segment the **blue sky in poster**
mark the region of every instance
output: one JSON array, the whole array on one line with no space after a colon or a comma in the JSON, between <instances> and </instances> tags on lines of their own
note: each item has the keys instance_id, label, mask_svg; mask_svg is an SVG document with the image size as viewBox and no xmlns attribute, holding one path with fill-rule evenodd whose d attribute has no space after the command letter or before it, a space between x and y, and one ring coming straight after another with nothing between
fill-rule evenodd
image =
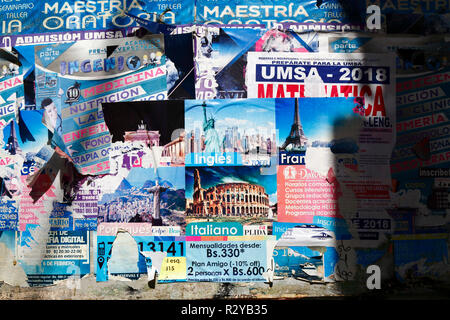
<instances>
[{"instance_id":1,"label":"blue sky in poster","mask_svg":"<svg viewBox=\"0 0 450 320\"><path fill-rule=\"evenodd\" d=\"M38 152L41 148L46 142L48 138L48 130L42 123L42 111L38 110L28 110L26 111L21 111L22 118L35 140L36 141L26 141L24 144L20 138L18 125L15 123L16 132L18 140L19 146L23 153L32 152ZM10 134L10 125L7 125L3 130L3 138L5 145L7 141Z\"/></svg>"},{"instance_id":2,"label":"blue sky in poster","mask_svg":"<svg viewBox=\"0 0 450 320\"><path fill-rule=\"evenodd\" d=\"M299 105L300 121L303 127L304 132L310 142L317 140L324 141L329 141L333 139L333 133L341 123L345 126L344 120L355 116L353 109L355 105L353 98L299 98ZM281 145L289 134L294 120L295 99L276 99L276 127L278 131L277 140L277 144Z\"/></svg>"},{"instance_id":3,"label":"blue sky in poster","mask_svg":"<svg viewBox=\"0 0 450 320\"><path fill-rule=\"evenodd\" d=\"M261 167L241 166L236 166L234 167L198 167L186 168L186 190L185 192L186 198L192 198L194 179L194 170L198 169L200 174L201 184L202 188L206 189L222 183L245 182L259 185L265 188L266 193L269 195L270 204L276 203L276 174L270 175L261 175Z\"/></svg>"},{"instance_id":4,"label":"blue sky in poster","mask_svg":"<svg viewBox=\"0 0 450 320\"><path fill-rule=\"evenodd\" d=\"M131 169L130 172L126 178L129 183L134 186L139 188L142 187L145 182L149 180L155 181L158 177L160 181L168 181L172 184L175 189L184 189L185 186L184 181L184 167L158 167L157 171L155 172L154 168L141 168L137 167Z\"/></svg>"}]
</instances>

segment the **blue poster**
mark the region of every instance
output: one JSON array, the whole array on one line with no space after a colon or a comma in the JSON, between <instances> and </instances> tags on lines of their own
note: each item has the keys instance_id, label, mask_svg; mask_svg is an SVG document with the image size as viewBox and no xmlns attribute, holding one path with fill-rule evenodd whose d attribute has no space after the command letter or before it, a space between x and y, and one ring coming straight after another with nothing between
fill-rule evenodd
<instances>
[{"instance_id":1,"label":"blue poster","mask_svg":"<svg viewBox=\"0 0 450 320\"><path fill-rule=\"evenodd\" d=\"M109 148L111 139L108 129L103 119L101 104L107 102L142 100L162 100L166 98L167 92L163 35L152 35L141 38L133 37L106 41L83 41L35 47L36 63L36 105L45 110L46 118L45 124L53 134L53 143L65 151L73 160L76 167L84 174L94 174L109 173Z\"/></svg>"},{"instance_id":2,"label":"blue poster","mask_svg":"<svg viewBox=\"0 0 450 320\"><path fill-rule=\"evenodd\" d=\"M90 256L89 235L89 231L48 231L47 227L43 226L28 224L25 231L21 233L20 239L18 245L19 262L27 275L27 281L30 286L41 286L52 285L55 281L66 279L71 276L79 278L90 272Z\"/></svg>"},{"instance_id":3,"label":"blue poster","mask_svg":"<svg viewBox=\"0 0 450 320\"><path fill-rule=\"evenodd\" d=\"M266 241L232 241L186 241L187 259L187 281L200 282L251 282L249 281L261 282L266 281L263 275L267 270L267 254Z\"/></svg>"},{"instance_id":4,"label":"blue poster","mask_svg":"<svg viewBox=\"0 0 450 320\"><path fill-rule=\"evenodd\" d=\"M185 162L187 166L234 166L238 165L255 166L270 166L272 157L276 157L275 106L275 99L225 99L207 101L196 100L185 100L185 125L187 146Z\"/></svg>"},{"instance_id":5,"label":"blue poster","mask_svg":"<svg viewBox=\"0 0 450 320\"><path fill-rule=\"evenodd\" d=\"M129 233L119 233L116 235L97 235L97 265L96 269L97 281L107 281L112 276L119 276L135 280L147 272L146 258L141 252L166 252L168 258L179 257L185 257L186 251L184 237L163 236L161 237L154 236L136 235L131 236Z\"/></svg>"},{"instance_id":6,"label":"blue poster","mask_svg":"<svg viewBox=\"0 0 450 320\"><path fill-rule=\"evenodd\" d=\"M138 26L135 20L124 13L135 11L135 15L142 19L155 22L159 20L167 24L193 23L194 0L175 0L167 1L161 0L146 2L135 0L113 1L96 1L92 0L78 1L72 0L62 1L42 1L18 0L13 2L4 2L0 5L1 23L1 35L45 33L64 32L79 30L116 29Z\"/></svg>"},{"instance_id":7,"label":"blue poster","mask_svg":"<svg viewBox=\"0 0 450 320\"><path fill-rule=\"evenodd\" d=\"M333 0L324 1L319 7L316 0L289 1L291 0L250 0L246 1L238 0L229 1L205 0L197 0L196 22L207 24L264 24L270 29L275 23L292 22L310 22L315 23L319 22L328 23L339 23L348 22L349 18L341 4L341 1Z\"/></svg>"}]
</instances>

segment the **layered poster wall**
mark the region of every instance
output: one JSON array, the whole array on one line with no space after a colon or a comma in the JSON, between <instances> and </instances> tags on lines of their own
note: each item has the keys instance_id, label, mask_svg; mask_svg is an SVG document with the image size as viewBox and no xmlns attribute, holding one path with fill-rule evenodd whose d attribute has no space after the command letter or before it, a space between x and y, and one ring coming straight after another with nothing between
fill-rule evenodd
<instances>
[{"instance_id":1,"label":"layered poster wall","mask_svg":"<svg viewBox=\"0 0 450 320\"><path fill-rule=\"evenodd\" d=\"M406 3L379 2L380 22L377 30L369 27L365 5L349 5L341 1L237 1L184 0L146 1L107 1L5 2L0 5L0 167L0 243L6 264L0 280L19 286L49 286L74 276L94 275L97 282L148 279L149 283L194 282L248 283L259 282L307 281L313 285L352 280L366 284L367 266L381 266L383 279L405 281L424 276L439 280L448 275L448 195L449 191L448 96L448 18L434 2ZM428 36L391 37L398 32ZM399 17L408 18L409 24L399 24Z\"/></svg>"}]
</instances>

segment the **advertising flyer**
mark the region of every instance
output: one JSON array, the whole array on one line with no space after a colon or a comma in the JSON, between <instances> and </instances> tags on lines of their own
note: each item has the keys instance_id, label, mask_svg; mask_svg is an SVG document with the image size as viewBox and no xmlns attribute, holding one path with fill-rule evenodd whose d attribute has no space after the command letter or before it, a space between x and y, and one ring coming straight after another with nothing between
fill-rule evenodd
<instances>
[{"instance_id":1,"label":"advertising flyer","mask_svg":"<svg viewBox=\"0 0 450 320\"><path fill-rule=\"evenodd\" d=\"M433 71L427 71L414 75L398 78L397 83L397 143L392 156L391 166L394 182L393 205L400 207L412 207L419 208L416 224L423 225L427 219L435 220L432 224L444 224L444 216L450 208L448 200L449 190L449 177L448 166L450 161L448 148L449 130L448 122L449 112L449 102L448 95L450 91L448 83L449 70L448 66L443 66ZM430 215L436 215L434 219L426 216Z\"/></svg>"},{"instance_id":2,"label":"advertising flyer","mask_svg":"<svg viewBox=\"0 0 450 320\"><path fill-rule=\"evenodd\" d=\"M273 257L275 266L275 275L286 277L292 277L313 283L322 282L331 282L341 279L335 275L335 269L339 260L339 256L336 249L338 245L336 234L326 228L315 225L301 224L281 224L277 223L277 229L286 228L282 234L276 234L278 240L274 249Z\"/></svg>"},{"instance_id":3,"label":"advertising flyer","mask_svg":"<svg viewBox=\"0 0 450 320\"><path fill-rule=\"evenodd\" d=\"M72 30L64 32L39 33L21 33L12 35L8 34L9 35L1 34L0 37L0 47L5 48L16 48L31 45L39 45L55 43L70 42L84 40L97 40L118 39L131 36L138 32L141 28L139 27L127 27L129 28L113 29L81 30ZM34 68L34 58L32 64Z\"/></svg>"},{"instance_id":4,"label":"advertising flyer","mask_svg":"<svg viewBox=\"0 0 450 320\"><path fill-rule=\"evenodd\" d=\"M89 231L49 231L48 226L27 224L26 230L20 233L17 246L18 254L18 261L27 275L27 281L30 286L45 286L54 284L55 281L66 279L72 276L80 278L90 272L90 258Z\"/></svg>"},{"instance_id":5,"label":"advertising flyer","mask_svg":"<svg viewBox=\"0 0 450 320\"><path fill-rule=\"evenodd\" d=\"M243 28L230 25L217 26L213 25L195 26L195 36L194 40L196 76L196 99L214 99L243 98L247 97L245 81L247 58L247 53L251 51L279 52L317 52L319 44L317 32L301 33L273 29L266 30L257 25L249 25Z\"/></svg>"},{"instance_id":6,"label":"advertising flyer","mask_svg":"<svg viewBox=\"0 0 450 320\"><path fill-rule=\"evenodd\" d=\"M271 226L272 221L276 218L277 197L276 180L276 174L262 174L260 167L250 166L215 166L211 167L186 167L186 223L199 222L237 222L243 225L266 225ZM209 233L204 235L216 236L221 234L213 234ZM223 226L231 229L230 225L224 224ZM238 235L237 233L227 235Z\"/></svg>"},{"instance_id":7,"label":"advertising flyer","mask_svg":"<svg viewBox=\"0 0 450 320\"><path fill-rule=\"evenodd\" d=\"M275 106L275 99L224 99L211 101L191 100L185 100L186 146L186 166L235 166L239 165L254 166L270 166L272 157L276 157Z\"/></svg>"},{"instance_id":8,"label":"advertising flyer","mask_svg":"<svg viewBox=\"0 0 450 320\"><path fill-rule=\"evenodd\" d=\"M123 103L107 103L103 105L104 119L110 130L112 142L109 152L109 159L111 166L110 175L99 177L94 180L96 188L101 192L97 194L98 228L111 228L118 225L123 228L136 223L150 226L154 235L178 235L185 227L185 220L184 213L185 209L184 140L184 106L183 101L175 100L171 101L146 101ZM155 226L159 228L156 232Z\"/></svg>"},{"instance_id":9,"label":"advertising flyer","mask_svg":"<svg viewBox=\"0 0 450 320\"><path fill-rule=\"evenodd\" d=\"M358 173L359 183L354 184L352 188L366 189L369 196L368 180L372 186L374 194L379 194L374 198L388 200L388 190L390 183L390 171L389 167L390 155L395 142L395 101L393 93L395 89L395 71L394 56L389 54L335 54L310 53L304 54L282 53L250 52L248 58L246 83L248 88L248 96L256 98L329 97L342 97L347 98L355 104L347 111L359 116L351 124L362 128L357 139L359 148ZM345 141L336 145L337 149L344 147ZM381 205L382 201L376 201Z\"/></svg>"},{"instance_id":10,"label":"advertising flyer","mask_svg":"<svg viewBox=\"0 0 450 320\"><path fill-rule=\"evenodd\" d=\"M147 265L152 262L152 254L161 252L166 253L166 257L161 261L162 265L159 266L159 273L163 275L164 280L177 279L180 275L185 276L181 270L186 263L186 243L184 237L172 236L151 236L151 225L147 224L131 224L127 230L122 229L110 228L107 225L99 226L97 234L97 253L96 274L98 282L107 281L112 278L116 278L121 277L135 280L147 273Z\"/></svg>"},{"instance_id":11,"label":"advertising flyer","mask_svg":"<svg viewBox=\"0 0 450 320\"><path fill-rule=\"evenodd\" d=\"M24 92L22 68L18 65L2 57L0 60L0 122L3 123L2 126L9 122L11 119L15 119L15 114L16 110L23 108L24 100Z\"/></svg>"},{"instance_id":12,"label":"advertising flyer","mask_svg":"<svg viewBox=\"0 0 450 320\"><path fill-rule=\"evenodd\" d=\"M296 98L294 99L277 99L276 120L278 132L279 162L277 169L278 221L283 222L309 223L318 226L347 225L352 234L360 240L358 245L367 245L361 240L387 240L378 234L392 231L391 216L383 209L390 204L389 190L390 181L376 175L375 167L381 173L386 170L384 161L391 156L386 149L385 154L371 153L368 141L377 142L378 137L376 132L371 133L372 138L365 132L366 123L360 112L363 107L356 98Z\"/></svg>"},{"instance_id":13,"label":"advertising flyer","mask_svg":"<svg viewBox=\"0 0 450 320\"><path fill-rule=\"evenodd\" d=\"M26 180L29 174L33 173L36 169L33 158L45 143L47 136L47 130L41 122L42 114L36 111L18 110L17 115L17 120L11 120L8 125L4 126L0 132L2 149L0 165L2 172L2 200L5 204L1 217L1 224L3 228L15 230L17 226L23 231L25 221L30 221L36 218L35 213L39 210L43 210L42 203L33 204L31 198L29 198L30 189Z\"/></svg>"},{"instance_id":14,"label":"advertising flyer","mask_svg":"<svg viewBox=\"0 0 450 320\"><path fill-rule=\"evenodd\" d=\"M202 241L192 241L187 238L186 245L186 251L187 281L198 282L266 282L264 275L267 271L269 265L268 260L268 255L270 261L272 246L269 245L270 240L263 240L259 241L255 240L239 241L239 237L231 237L225 241L204 241L207 239L202 239Z\"/></svg>"},{"instance_id":15,"label":"advertising flyer","mask_svg":"<svg viewBox=\"0 0 450 320\"><path fill-rule=\"evenodd\" d=\"M341 180L357 176L359 157L358 152L360 148L358 139L361 123L361 116L354 112L355 104L353 98L297 98L293 99L277 99L276 119L278 128L279 164L277 168L278 222L296 222L311 223L318 217L343 218L339 211L338 198L342 195L337 178Z\"/></svg>"},{"instance_id":16,"label":"advertising flyer","mask_svg":"<svg viewBox=\"0 0 450 320\"><path fill-rule=\"evenodd\" d=\"M106 42L97 41L68 43L35 47L36 63L37 63L36 76L37 87L36 94L36 104L45 109L48 116L47 127L54 131L53 142L68 153L82 174L100 174L109 172L109 160L108 150L111 138L107 127L103 120L101 104L105 102L158 99L165 99L167 95L166 75L164 51L164 41L162 35L152 35L142 39L136 38L117 39Z\"/></svg>"},{"instance_id":17,"label":"advertising flyer","mask_svg":"<svg viewBox=\"0 0 450 320\"><path fill-rule=\"evenodd\" d=\"M0 204L0 231L11 230L17 230L19 221L19 207L22 188L20 179L22 166L24 158L20 148L16 132L17 126L16 121L11 119L7 125L4 120L0 122Z\"/></svg>"},{"instance_id":18,"label":"advertising flyer","mask_svg":"<svg viewBox=\"0 0 450 320\"><path fill-rule=\"evenodd\" d=\"M184 102L180 100L166 101L147 101L106 103L102 105L104 120L109 129L111 135L112 146L118 146L125 149L118 151L112 150L110 156L118 159L120 167L125 167L129 170L133 167L151 167L155 168L161 166L183 166L185 162L185 111Z\"/></svg>"},{"instance_id":19,"label":"advertising flyer","mask_svg":"<svg viewBox=\"0 0 450 320\"><path fill-rule=\"evenodd\" d=\"M193 0L157 0L149 2L144 2L136 0L112 1L95 1L91 0L79 1L74 0L60 1L42 1L36 2L28 0L18 0L13 2L5 1L0 5L1 23L1 34L24 34L66 32L77 30L116 29L138 26L134 19L124 13L129 12L134 12L136 16L142 19L154 22L160 20L168 24L192 23L194 18L194 5Z\"/></svg>"},{"instance_id":20,"label":"advertising flyer","mask_svg":"<svg viewBox=\"0 0 450 320\"><path fill-rule=\"evenodd\" d=\"M248 1L236 0L231 1L215 0L197 0L196 22L204 24L265 24L267 28L271 28L276 23L284 22L335 23L345 23L349 21L349 18L338 0L331 0L320 2L320 6L316 0L299 1L281 0L252 0Z\"/></svg>"}]
</instances>

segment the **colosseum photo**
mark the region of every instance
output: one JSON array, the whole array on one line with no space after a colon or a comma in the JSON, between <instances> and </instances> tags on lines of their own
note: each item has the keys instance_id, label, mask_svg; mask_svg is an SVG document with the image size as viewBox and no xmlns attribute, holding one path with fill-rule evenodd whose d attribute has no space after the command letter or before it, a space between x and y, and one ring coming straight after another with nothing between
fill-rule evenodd
<instances>
[{"instance_id":1,"label":"colosseum photo","mask_svg":"<svg viewBox=\"0 0 450 320\"><path fill-rule=\"evenodd\" d=\"M201 185L201 177L198 169L194 169L194 179L192 199L188 201L186 209L187 216L196 217L225 217L248 218L272 218L272 212L269 200L269 196L266 192L264 187L259 185L246 182L240 182L220 183L205 189Z\"/></svg>"}]
</instances>

